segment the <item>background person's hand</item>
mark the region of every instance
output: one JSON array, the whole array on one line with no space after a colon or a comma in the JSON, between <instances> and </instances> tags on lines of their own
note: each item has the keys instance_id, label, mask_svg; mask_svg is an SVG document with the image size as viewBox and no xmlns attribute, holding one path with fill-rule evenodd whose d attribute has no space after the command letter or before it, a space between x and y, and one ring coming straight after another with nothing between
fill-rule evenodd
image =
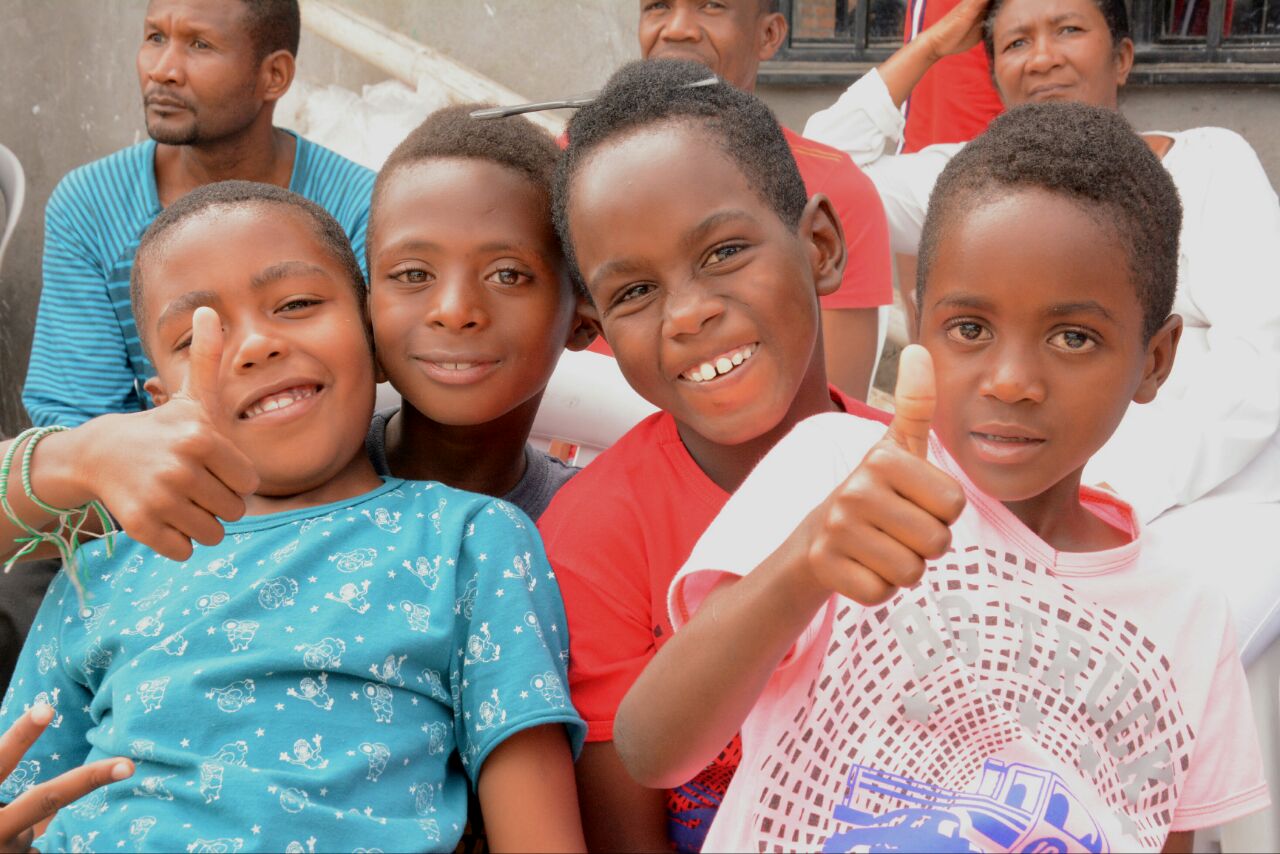
<instances>
[{"instance_id":1,"label":"background person's hand","mask_svg":"<svg viewBox=\"0 0 1280 854\"><path fill-rule=\"evenodd\" d=\"M960 483L927 461L928 436L937 397L931 359L926 349L912 344L902 352L895 395L895 415L884 438L870 449L859 465L835 491L805 519L810 532L806 564L816 584L868 606L886 601L900 588L916 585L924 570L926 560L942 557L951 543L950 525L958 518L966 503Z\"/></svg>"},{"instance_id":2,"label":"background person's hand","mask_svg":"<svg viewBox=\"0 0 1280 854\"><path fill-rule=\"evenodd\" d=\"M62 807L105 785L128 778L134 771L133 763L127 759L109 758L84 765L26 790L11 803L0 808L0 852L28 852L38 824L51 817ZM21 716L0 739L0 780L6 779L53 719L54 709L42 703Z\"/></svg>"},{"instance_id":3,"label":"background person's hand","mask_svg":"<svg viewBox=\"0 0 1280 854\"><path fill-rule=\"evenodd\" d=\"M85 457L82 474L85 488L103 503L127 534L170 559L185 560L192 552L192 540L209 546L220 542L224 533L220 520L237 521L245 512L244 497L255 492L259 480L251 461L226 437L223 427L233 417L220 405L219 372L223 348L220 318L212 308L200 307L194 312L188 374L181 388L156 408L142 413L103 416L84 425L82 440Z\"/></svg>"},{"instance_id":4,"label":"background person's hand","mask_svg":"<svg viewBox=\"0 0 1280 854\"><path fill-rule=\"evenodd\" d=\"M919 38L926 39L935 59L964 52L981 43L983 26L990 0L962 0L950 12L921 34Z\"/></svg>"}]
</instances>

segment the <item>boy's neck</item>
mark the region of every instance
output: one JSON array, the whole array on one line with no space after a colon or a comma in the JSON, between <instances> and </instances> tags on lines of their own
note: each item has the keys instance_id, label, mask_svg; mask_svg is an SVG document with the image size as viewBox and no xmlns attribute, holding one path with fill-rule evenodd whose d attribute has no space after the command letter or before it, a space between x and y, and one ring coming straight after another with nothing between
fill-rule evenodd
<instances>
[{"instance_id":1,"label":"boy's neck","mask_svg":"<svg viewBox=\"0 0 1280 854\"><path fill-rule=\"evenodd\" d=\"M677 430L684 445L696 463L711 480L727 492L734 493L758 462L800 421L817 414L839 410L832 398L826 376L820 340L817 346L816 364L812 364L784 418L771 430L751 440L735 445L724 445L713 443L682 423L677 421Z\"/></svg>"},{"instance_id":2,"label":"boy's neck","mask_svg":"<svg viewBox=\"0 0 1280 854\"><path fill-rule=\"evenodd\" d=\"M447 425L432 420L406 402L388 423L385 440L386 458L390 470L395 476L416 480L433 480L452 487L499 498L511 492L524 476L526 468L525 448L542 395L540 394L493 421L479 425Z\"/></svg>"},{"instance_id":3,"label":"boy's neck","mask_svg":"<svg viewBox=\"0 0 1280 854\"><path fill-rule=\"evenodd\" d=\"M366 454L362 445L356 455L335 475L319 485L303 488L295 492L290 492L287 487L277 490L265 484L266 490L280 494L255 494L246 498L246 516L259 516L319 506L354 498L369 492L382 485L383 481L376 473Z\"/></svg>"},{"instance_id":4,"label":"boy's neck","mask_svg":"<svg viewBox=\"0 0 1280 854\"><path fill-rule=\"evenodd\" d=\"M1120 547L1131 541L1130 537L1085 508L1080 499L1081 470L1077 470L1054 486L1037 496L1020 501L1003 502L1006 507L1029 529L1055 550L1063 552L1094 552Z\"/></svg>"}]
</instances>

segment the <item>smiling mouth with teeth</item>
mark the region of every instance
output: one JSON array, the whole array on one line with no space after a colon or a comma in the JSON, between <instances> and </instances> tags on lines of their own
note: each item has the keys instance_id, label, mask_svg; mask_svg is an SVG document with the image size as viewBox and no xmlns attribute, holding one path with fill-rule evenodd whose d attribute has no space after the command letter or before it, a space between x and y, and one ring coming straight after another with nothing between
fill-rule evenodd
<instances>
[{"instance_id":1,"label":"smiling mouth with teeth","mask_svg":"<svg viewBox=\"0 0 1280 854\"><path fill-rule=\"evenodd\" d=\"M313 397L320 392L320 386L313 385L309 386L301 386L282 390L263 397L252 404L238 417L242 420L249 420L268 413L288 408L299 402Z\"/></svg>"},{"instance_id":2,"label":"smiling mouth with teeth","mask_svg":"<svg viewBox=\"0 0 1280 854\"><path fill-rule=\"evenodd\" d=\"M754 343L721 355L711 360L704 362L689 369L680 375L681 379L698 384L707 382L729 373L748 360L754 355L758 348L758 344Z\"/></svg>"}]
</instances>

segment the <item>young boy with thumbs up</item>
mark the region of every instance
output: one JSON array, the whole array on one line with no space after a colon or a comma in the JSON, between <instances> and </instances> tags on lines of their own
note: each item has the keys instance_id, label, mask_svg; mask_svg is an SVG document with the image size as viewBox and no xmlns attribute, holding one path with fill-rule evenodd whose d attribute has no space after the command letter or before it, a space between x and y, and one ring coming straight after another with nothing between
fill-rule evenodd
<instances>
[{"instance_id":1,"label":"young boy with thumbs up","mask_svg":"<svg viewBox=\"0 0 1280 854\"><path fill-rule=\"evenodd\" d=\"M571 761L585 729L565 694L567 648L563 606L532 521L511 504L441 485L377 476L363 449L376 381L362 274L338 224L318 206L279 188L244 181L203 186L164 210L143 237L133 270L134 314L158 376L147 385L158 407L114 423L145 425L165 412L177 427L191 473L188 494L146 538L118 535L113 553L101 542L88 543L75 555L81 590L60 573L39 612L0 710L0 731L43 703L55 712L46 730L0 787L0 803L85 762L100 783L103 757L130 757L134 773L59 811L36 846L46 850L131 849L178 851L298 850L453 850L467 819L468 788L477 790L492 850L582 848ZM99 434L86 427L38 441L28 482L10 474L1 535L46 525L48 509L106 496L68 475L67 452ZM114 762L113 780L130 772L129 762ZM56 790L66 793L85 783L73 776ZM8 828L9 813L0 811L0 838Z\"/></svg>"},{"instance_id":2,"label":"young boy with thumbs up","mask_svg":"<svg viewBox=\"0 0 1280 854\"><path fill-rule=\"evenodd\" d=\"M1176 578L1141 560L1139 524L1122 498L1081 485L1081 470L1132 403L1150 402L1171 366L1182 321L1169 313L1176 280L1179 197L1156 158L1115 112L1085 106L1050 104L1012 110L950 163L933 192L916 290L915 347L905 351L890 430L839 414L820 414L800 424L761 462L703 536L671 586L669 604L677 631L637 681L619 710L614 736L624 764L644 784L663 787L686 778L741 729L744 756L706 841L711 850L1190 850L1190 832L1257 810L1269 802L1245 683L1222 594L1197 579Z\"/></svg>"}]
</instances>

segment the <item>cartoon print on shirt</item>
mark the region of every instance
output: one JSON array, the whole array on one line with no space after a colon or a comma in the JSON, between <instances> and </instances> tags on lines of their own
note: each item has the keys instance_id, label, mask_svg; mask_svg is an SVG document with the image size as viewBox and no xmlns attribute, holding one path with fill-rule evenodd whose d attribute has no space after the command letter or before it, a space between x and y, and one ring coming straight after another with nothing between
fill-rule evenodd
<instances>
[{"instance_id":1,"label":"cartoon print on shirt","mask_svg":"<svg viewBox=\"0 0 1280 854\"><path fill-rule=\"evenodd\" d=\"M229 594L219 591L214 593L200 596L196 601L196 606L205 617L213 610L226 604L230 599Z\"/></svg>"},{"instance_id":2,"label":"cartoon print on shirt","mask_svg":"<svg viewBox=\"0 0 1280 854\"><path fill-rule=\"evenodd\" d=\"M141 682L137 688L138 695L144 707L144 714L160 710L171 678L166 676Z\"/></svg>"},{"instance_id":3,"label":"cartoon print on shirt","mask_svg":"<svg viewBox=\"0 0 1280 854\"><path fill-rule=\"evenodd\" d=\"M480 720L475 727L476 732L489 729L506 722L506 711L502 708L499 697L499 690L495 688L490 693L492 700L484 700L480 705L479 714Z\"/></svg>"},{"instance_id":4,"label":"cartoon print on shirt","mask_svg":"<svg viewBox=\"0 0 1280 854\"><path fill-rule=\"evenodd\" d=\"M566 701L566 697L563 685L558 675L552 671L548 671L541 674L535 675L530 682L531 687L540 694L549 705L559 708L564 708Z\"/></svg>"},{"instance_id":5,"label":"cartoon print on shirt","mask_svg":"<svg viewBox=\"0 0 1280 854\"><path fill-rule=\"evenodd\" d=\"M393 534L399 533L402 529L399 523L402 514L399 510L393 512L379 506L371 513L366 508L360 511L368 520L382 531Z\"/></svg>"},{"instance_id":6,"label":"cartoon print on shirt","mask_svg":"<svg viewBox=\"0 0 1280 854\"><path fill-rule=\"evenodd\" d=\"M154 759L156 743L150 739L146 739L138 738L131 741L129 745L130 754L135 760L144 761Z\"/></svg>"},{"instance_id":7,"label":"cartoon print on shirt","mask_svg":"<svg viewBox=\"0 0 1280 854\"><path fill-rule=\"evenodd\" d=\"M0 801L11 802L24 792L31 788L38 781L41 771L41 763L34 759L25 759L18 762L14 769L0 786Z\"/></svg>"},{"instance_id":8,"label":"cartoon print on shirt","mask_svg":"<svg viewBox=\"0 0 1280 854\"><path fill-rule=\"evenodd\" d=\"M285 854L315 854L317 839L313 836L307 839L304 847L304 843L296 840L290 842L285 849Z\"/></svg>"},{"instance_id":9,"label":"cartoon print on shirt","mask_svg":"<svg viewBox=\"0 0 1280 854\"><path fill-rule=\"evenodd\" d=\"M404 687L404 681L399 670L408 656L402 655L398 657L393 654L388 655L382 666L374 664L369 667L370 672L379 680L388 684L394 684L399 687Z\"/></svg>"},{"instance_id":10,"label":"cartoon print on shirt","mask_svg":"<svg viewBox=\"0 0 1280 854\"><path fill-rule=\"evenodd\" d=\"M237 837L235 838L221 838L210 840L199 838L187 845L186 850L190 854L237 854L243 846L244 842L243 838Z\"/></svg>"},{"instance_id":11,"label":"cartoon print on shirt","mask_svg":"<svg viewBox=\"0 0 1280 854\"><path fill-rule=\"evenodd\" d=\"M527 552L522 556L518 555L514 556L511 570L504 570L502 578L511 579L518 579L523 581L531 593L537 585L537 579L532 570L531 559L531 554Z\"/></svg>"},{"instance_id":12,"label":"cartoon print on shirt","mask_svg":"<svg viewBox=\"0 0 1280 854\"><path fill-rule=\"evenodd\" d=\"M86 632L96 630L111 605L90 606L86 605L80 609L78 615Z\"/></svg>"},{"instance_id":13,"label":"cartoon print on shirt","mask_svg":"<svg viewBox=\"0 0 1280 854\"><path fill-rule=\"evenodd\" d=\"M366 778L369 782L376 782L385 770L391 753L387 745L380 742L362 742L358 749L366 756L368 763L368 772Z\"/></svg>"},{"instance_id":14,"label":"cartoon print on shirt","mask_svg":"<svg viewBox=\"0 0 1280 854\"><path fill-rule=\"evenodd\" d=\"M494 662L500 659L501 645L492 643L488 623L481 623L478 634L473 634L468 638L464 663L469 665L484 662Z\"/></svg>"},{"instance_id":15,"label":"cartoon print on shirt","mask_svg":"<svg viewBox=\"0 0 1280 854\"><path fill-rule=\"evenodd\" d=\"M131 820L129 828L129 835L134 841L136 851L142 851L145 840L151 829L155 826L157 819L153 816L144 816Z\"/></svg>"},{"instance_id":16,"label":"cartoon print on shirt","mask_svg":"<svg viewBox=\"0 0 1280 854\"><path fill-rule=\"evenodd\" d=\"M203 796L205 804L210 804L220 799L221 791L223 786L225 766L215 761L204 761L199 767L199 792Z\"/></svg>"},{"instance_id":17,"label":"cartoon print on shirt","mask_svg":"<svg viewBox=\"0 0 1280 854\"><path fill-rule=\"evenodd\" d=\"M193 575L197 577L202 576L213 576L225 580L231 580L237 575L238 569L234 564L235 552L223 557L219 557L212 561L204 568L196 571Z\"/></svg>"},{"instance_id":18,"label":"cartoon print on shirt","mask_svg":"<svg viewBox=\"0 0 1280 854\"><path fill-rule=\"evenodd\" d=\"M260 626L257 621L247 620L227 620L221 625L230 643L230 651L234 653L248 650Z\"/></svg>"},{"instance_id":19,"label":"cartoon print on shirt","mask_svg":"<svg viewBox=\"0 0 1280 854\"><path fill-rule=\"evenodd\" d=\"M161 619L165 609L161 607L155 614L143 616L137 622L133 628L121 630L121 634L125 636L135 636L150 638L158 637L164 629L164 624Z\"/></svg>"},{"instance_id":20,"label":"cartoon print on shirt","mask_svg":"<svg viewBox=\"0 0 1280 854\"><path fill-rule=\"evenodd\" d=\"M358 586L353 582L344 583L336 596L331 591L324 594L325 599L343 604L358 614L364 614L369 610L370 604L366 598L371 582L366 579Z\"/></svg>"},{"instance_id":21,"label":"cartoon print on shirt","mask_svg":"<svg viewBox=\"0 0 1280 854\"><path fill-rule=\"evenodd\" d=\"M463 594L455 601L454 614L462 616L468 620L472 618L478 592L478 575L474 575L467 583L464 588Z\"/></svg>"},{"instance_id":22,"label":"cartoon print on shirt","mask_svg":"<svg viewBox=\"0 0 1280 854\"><path fill-rule=\"evenodd\" d=\"M524 529L525 525L520 517L520 513L512 505L500 500L495 500L494 504L512 523L516 529Z\"/></svg>"},{"instance_id":23,"label":"cartoon print on shirt","mask_svg":"<svg viewBox=\"0 0 1280 854\"><path fill-rule=\"evenodd\" d=\"M283 810L289 813L294 814L301 812L310 805L308 792L297 788L288 788L280 792L279 801L280 805Z\"/></svg>"},{"instance_id":24,"label":"cartoon print on shirt","mask_svg":"<svg viewBox=\"0 0 1280 854\"><path fill-rule=\"evenodd\" d=\"M441 555L437 555L431 562L424 556L419 556L413 564L407 560L402 562L403 567L411 574L417 577L424 587L429 590L435 590L439 581L439 572L443 558Z\"/></svg>"},{"instance_id":25,"label":"cartoon print on shirt","mask_svg":"<svg viewBox=\"0 0 1280 854\"><path fill-rule=\"evenodd\" d=\"M51 728L60 728L63 721L63 715L57 712L58 701L60 693L60 689L55 687L50 691L41 691L36 694L31 704L24 705L24 710L28 711L34 706L45 705L55 712L51 722L47 725Z\"/></svg>"},{"instance_id":26,"label":"cartoon print on shirt","mask_svg":"<svg viewBox=\"0 0 1280 854\"><path fill-rule=\"evenodd\" d=\"M176 775L151 775L143 778L132 790L133 796L141 798L153 798L164 801L171 801L175 798L166 785L167 780L173 779Z\"/></svg>"},{"instance_id":27,"label":"cartoon print on shirt","mask_svg":"<svg viewBox=\"0 0 1280 854\"><path fill-rule=\"evenodd\" d=\"M164 651L167 655L174 656L182 656L186 651L188 646L188 642L181 630L166 637L161 641L152 645L149 649L153 651Z\"/></svg>"},{"instance_id":28,"label":"cartoon print on shirt","mask_svg":"<svg viewBox=\"0 0 1280 854\"><path fill-rule=\"evenodd\" d=\"M243 740L237 740L223 745L213 754L208 758L212 761L225 765L233 765L245 767L247 763L248 744Z\"/></svg>"},{"instance_id":29,"label":"cartoon print on shirt","mask_svg":"<svg viewBox=\"0 0 1280 854\"><path fill-rule=\"evenodd\" d=\"M109 808L107 792L107 788L100 788L93 791L81 798L67 809L80 820L92 820L106 813Z\"/></svg>"},{"instance_id":30,"label":"cartoon print on shirt","mask_svg":"<svg viewBox=\"0 0 1280 854\"><path fill-rule=\"evenodd\" d=\"M245 679L233 682L222 688L212 689L204 694L207 699L214 699L219 710L228 713L234 713L240 711L244 706L255 703L254 694L255 685L253 679Z\"/></svg>"},{"instance_id":31,"label":"cartoon print on shirt","mask_svg":"<svg viewBox=\"0 0 1280 854\"><path fill-rule=\"evenodd\" d=\"M134 554L111 576L110 583L110 587L114 590L127 576L136 575L143 564L143 559L141 555Z\"/></svg>"},{"instance_id":32,"label":"cartoon print on shirt","mask_svg":"<svg viewBox=\"0 0 1280 854\"><path fill-rule=\"evenodd\" d=\"M299 686L296 690L292 687L286 688L286 694L290 697L308 701L318 708L324 711L329 711L333 708L334 700L327 694L327 673L321 672L317 678L303 677L300 681Z\"/></svg>"},{"instance_id":33,"label":"cartoon print on shirt","mask_svg":"<svg viewBox=\"0 0 1280 854\"><path fill-rule=\"evenodd\" d=\"M38 672L43 676L58 666L58 658L59 644L56 636L50 639L49 643L39 646L36 651Z\"/></svg>"},{"instance_id":34,"label":"cartoon print on shirt","mask_svg":"<svg viewBox=\"0 0 1280 854\"><path fill-rule=\"evenodd\" d=\"M341 667L341 656L346 652L346 645L343 640L331 637L325 637L319 642L312 644L301 644L294 647L295 651L303 652L303 664L306 669L316 671L337 669Z\"/></svg>"},{"instance_id":35,"label":"cartoon print on shirt","mask_svg":"<svg viewBox=\"0 0 1280 854\"><path fill-rule=\"evenodd\" d=\"M94 854L91 846L94 840L100 833L99 831L91 831L84 835L78 834L72 836L68 842L68 847L67 849L70 854Z\"/></svg>"},{"instance_id":36,"label":"cartoon print on shirt","mask_svg":"<svg viewBox=\"0 0 1280 854\"><path fill-rule=\"evenodd\" d=\"M168 577L162 584L150 593L130 603L137 611L149 611L170 595L172 589L173 579Z\"/></svg>"},{"instance_id":37,"label":"cartoon print on shirt","mask_svg":"<svg viewBox=\"0 0 1280 854\"><path fill-rule=\"evenodd\" d=\"M540 642L545 642L543 632L537 615L531 610L524 613L523 618L524 628L528 628L533 631ZM522 633L523 627L518 627L514 630L517 634Z\"/></svg>"},{"instance_id":38,"label":"cartoon print on shirt","mask_svg":"<svg viewBox=\"0 0 1280 854\"><path fill-rule=\"evenodd\" d=\"M450 699L448 692L444 689L441 674L437 671L426 667L416 678L417 681L426 685L431 697L442 702L448 702Z\"/></svg>"},{"instance_id":39,"label":"cartoon print on shirt","mask_svg":"<svg viewBox=\"0 0 1280 854\"><path fill-rule=\"evenodd\" d=\"M292 578L280 576L265 580L260 588L258 594L258 602L264 609L272 610L293 605L299 588L297 582Z\"/></svg>"},{"instance_id":40,"label":"cartoon print on shirt","mask_svg":"<svg viewBox=\"0 0 1280 854\"><path fill-rule=\"evenodd\" d=\"M433 842L440 841L440 832L438 822L432 815L438 811L434 803L437 792L437 784L419 782L409 788L414 797L414 807L415 813L418 817L418 823L428 840Z\"/></svg>"},{"instance_id":41,"label":"cartoon print on shirt","mask_svg":"<svg viewBox=\"0 0 1280 854\"><path fill-rule=\"evenodd\" d=\"M370 702L377 723L391 723L393 715L393 695L391 689L385 685L376 683L366 682L363 688L363 692Z\"/></svg>"},{"instance_id":42,"label":"cartoon print on shirt","mask_svg":"<svg viewBox=\"0 0 1280 854\"><path fill-rule=\"evenodd\" d=\"M421 729L428 736L428 755L439 755L447 749L448 726L442 722L434 721L422 724Z\"/></svg>"},{"instance_id":43,"label":"cartoon print on shirt","mask_svg":"<svg viewBox=\"0 0 1280 854\"><path fill-rule=\"evenodd\" d=\"M400 604L401 610L405 613L410 630L427 633L429 626L430 608L425 604L414 603L403 599Z\"/></svg>"},{"instance_id":44,"label":"cartoon print on shirt","mask_svg":"<svg viewBox=\"0 0 1280 854\"><path fill-rule=\"evenodd\" d=\"M93 670L105 670L109 667L112 660L112 652L102 647L100 640L95 640L93 644L87 649L80 668L86 679L91 679Z\"/></svg>"},{"instance_id":45,"label":"cartoon print on shirt","mask_svg":"<svg viewBox=\"0 0 1280 854\"><path fill-rule=\"evenodd\" d=\"M304 739L298 739L293 743L292 756L284 752L279 753L279 760L310 770L319 770L328 767L330 761L322 756L322 737L319 733L310 740Z\"/></svg>"},{"instance_id":46,"label":"cartoon print on shirt","mask_svg":"<svg viewBox=\"0 0 1280 854\"><path fill-rule=\"evenodd\" d=\"M347 552L341 552L327 556L328 560L335 563L335 568L341 573L352 573L374 565L378 552L373 548L358 548Z\"/></svg>"},{"instance_id":47,"label":"cartoon print on shirt","mask_svg":"<svg viewBox=\"0 0 1280 854\"><path fill-rule=\"evenodd\" d=\"M447 505L447 500L444 498L440 498L436 509L429 514L429 518L433 525L436 534L441 534L442 530L441 523L444 511Z\"/></svg>"},{"instance_id":48,"label":"cartoon print on shirt","mask_svg":"<svg viewBox=\"0 0 1280 854\"><path fill-rule=\"evenodd\" d=\"M304 535L317 525L324 523L332 523L335 519L335 513L330 513L324 516L315 517L307 519L295 524L299 524L299 534Z\"/></svg>"},{"instance_id":49,"label":"cartoon print on shirt","mask_svg":"<svg viewBox=\"0 0 1280 854\"><path fill-rule=\"evenodd\" d=\"M296 539L286 545L279 548L272 552L271 557L272 562L278 565L280 564L296 553L300 541Z\"/></svg>"}]
</instances>

